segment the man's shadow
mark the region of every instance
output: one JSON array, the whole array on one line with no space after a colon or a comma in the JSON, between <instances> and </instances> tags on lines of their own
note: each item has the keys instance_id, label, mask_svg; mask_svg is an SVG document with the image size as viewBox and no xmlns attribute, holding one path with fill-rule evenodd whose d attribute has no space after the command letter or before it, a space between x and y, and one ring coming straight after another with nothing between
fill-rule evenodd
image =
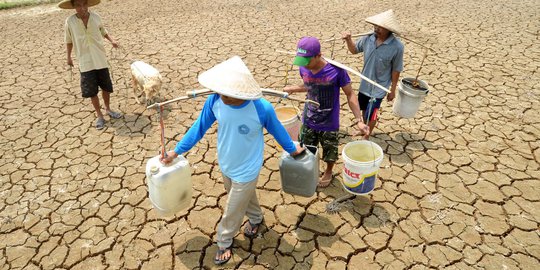
<instances>
[{"instance_id":1,"label":"man's shadow","mask_svg":"<svg viewBox=\"0 0 540 270\"><path fill-rule=\"evenodd\" d=\"M341 176L336 176L332 185L318 192L325 195L326 211L329 214L338 215L355 228L365 227L366 228L379 228L388 225L392 219L398 219L395 217L391 217L391 214L385 209L384 205L374 201L371 194L361 195L352 194L344 190L341 183ZM377 189L377 183L375 189L376 191ZM379 183L379 188L381 188Z\"/></svg>"},{"instance_id":2,"label":"man's shadow","mask_svg":"<svg viewBox=\"0 0 540 270\"><path fill-rule=\"evenodd\" d=\"M313 256L314 252L317 248L315 243L316 233L310 230L310 225L302 225L290 228L287 232L280 233L275 230L264 225L261 232L254 238L250 239L246 237L240 232L235 238L233 244L233 255L229 261L221 267L214 264L214 258L218 249L216 244L207 236L199 232L192 233L183 239L187 240L174 251L177 258L186 268L195 269L236 269L241 266L246 267L258 265L262 265L268 269L275 268L282 266L291 267L295 264L295 269L311 269L313 262ZM325 217L318 216L310 218L317 220L316 226L322 226L333 231L335 230L331 222ZM325 241L323 246L332 245L331 242Z\"/></svg>"},{"instance_id":3,"label":"man's shadow","mask_svg":"<svg viewBox=\"0 0 540 270\"><path fill-rule=\"evenodd\" d=\"M156 107L148 109L146 108L146 104L140 103L125 109L131 111L131 113L125 112L122 118L118 119L110 119L110 127L115 129L115 135L125 137L144 137L150 134L156 130L159 134L160 122L160 115L159 111ZM165 105L162 114L163 120L168 122L167 118L172 109L170 105Z\"/></svg>"}]
</instances>

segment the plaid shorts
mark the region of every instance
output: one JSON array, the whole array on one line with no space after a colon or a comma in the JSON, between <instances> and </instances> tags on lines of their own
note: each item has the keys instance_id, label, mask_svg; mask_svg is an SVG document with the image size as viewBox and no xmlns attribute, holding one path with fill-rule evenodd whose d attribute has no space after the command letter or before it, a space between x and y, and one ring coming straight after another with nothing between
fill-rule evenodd
<instances>
[{"instance_id":1,"label":"plaid shorts","mask_svg":"<svg viewBox=\"0 0 540 270\"><path fill-rule=\"evenodd\" d=\"M304 125L303 124L299 135L300 139L300 142L306 145L318 146L319 142L323 149L323 157L322 157L325 162L336 162L338 158L338 142L339 144L338 135L338 131L320 131L314 130Z\"/></svg>"},{"instance_id":2,"label":"plaid shorts","mask_svg":"<svg viewBox=\"0 0 540 270\"><path fill-rule=\"evenodd\" d=\"M113 87L111 79L108 68L103 68L105 69L93 70L85 72L81 72L80 84L83 98L87 98L96 96L98 92L98 87L105 91L112 93L113 91Z\"/></svg>"}]
</instances>

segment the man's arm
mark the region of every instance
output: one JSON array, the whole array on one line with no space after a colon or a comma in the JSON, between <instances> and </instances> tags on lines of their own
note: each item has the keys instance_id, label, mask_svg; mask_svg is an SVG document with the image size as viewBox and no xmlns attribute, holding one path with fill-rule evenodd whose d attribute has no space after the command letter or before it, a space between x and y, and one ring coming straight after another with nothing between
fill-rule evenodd
<instances>
[{"instance_id":1,"label":"man's arm","mask_svg":"<svg viewBox=\"0 0 540 270\"><path fill-rule=\"evenodd\" d=\"M72 54L73 44L71 43L66 43L67 55L67 63L69 66L73 66L73 63L71 55Z\"/></svg>"},{"instance_id":2,"label":"man's arm","mask_svg":"<svg viewBox=\"0 0 540 270\"><path fill-rule=\"evenodd\" d=\"M346 43L347 47L350 53L351 52L353 54L357 54L358 52L356 46L353 41L350 33L344 33L342 34L342 38Z\"/></svg>"},{"instance_id":3,"label":"man's arm","mask_svg":"<svg viewBox=\"0 0 540 270\"><path fill-rule=\"evenodd\" d=\"M391 85L390 92L387 96L387 101L392 101L395 97L395 93L396 89L399 79L400 73L403 69L403 60L404 48L402 44L398 43L399 44L397 52L392 60L391 71L392 69L391 76Z\"/></svg>"},{"instance_id":4,"label":"man's arm","mask_svg":"<svg viewBox=\"0 0 540 270\"><path fill-rule=\"evenodd\" d=\"M108 40L109 40L113 47L114 48L118 48L119 46L109 34L105 34L104 37Z\"/></svg>"},{"instance_id":5,"label":"man's arm","mask_svg":"<svg viewBox=\"0 0 540 270\"><path fill-rule=\"evenodd\" d=\"M297 85L293 86L287 86L283 88L283 91L288 93L290 94L296 92L306 92L309 90L303 85Z\"/></svg>"},{"instance_id":6,"label":"man's arm","mask_svg":"<svg viewBox=\"0 0 540 270\"><path fill-rule=\"evenodd\" d=\"M357 126L363 136L369 136L369 126L368 126L363 122L362 115L358 102L358 100L354 94L354 92L350 83L342 87L342 89L345 94L346 95L348 104L357 122Z\"/></svg>"},{"instance_id":7,"label":"man's arm","mask_svg":"<svg viewBox=\"0 0 540 270\"><path fill-rule=\"evenodd\" d=\"M207 99L200 114L195 122L177 144L174 150L167 152L167 157L160 159L162 163L166 164L170 163L173 159L182 154L188 151L204 136L206 132L212 125L216 120L216 118L212 110L213 105L220 96L216 94L214 94L207 98Z\"/></svg>"},{"instance_id":8,"label":"man's arm","mask_svg":"<svg viewBox=\"0 0 540 270\"><path fill-rule=\"evenodd\" d=\"M64 27L64 43L66 44L67 56L67 63L69 66L73 66L73 63L71 55L72 55L73 45L72 37L68 22L69 18L68 20L67 18Z\"/></svg>"},{"instance_id":9,"label":"man's arm","mask_svg":"<svg viewBox=\"0 0 540 270\"><path fill-rule=\"evenodd\" d=\"M392 81L391 85L390 92L387 96L387 100L390 101L392 101L395 97L395 93L398 81L400 76L400 72L396 71L392 71Z\"/></svg>"}]
</instances>

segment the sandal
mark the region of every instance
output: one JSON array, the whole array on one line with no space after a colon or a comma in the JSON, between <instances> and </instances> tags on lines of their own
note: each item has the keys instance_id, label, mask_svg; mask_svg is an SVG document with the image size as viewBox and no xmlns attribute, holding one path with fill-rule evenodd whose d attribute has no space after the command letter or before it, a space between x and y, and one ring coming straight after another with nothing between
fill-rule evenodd
<instances>
[{"instance_id":1,"label":"sandal","mask_svg":"<svg viewBox=\"0 0 540 270\"><path fill-rule=\"evenodd\" d=\"M320 179L317 185L317 187L321 188L325 188L329 186L334 178L333 174L332 177L330 179L324 180Z\"/></svg>"},{"instance_id":2,"label":"sandal","mask_svg":"<svg viewBox=\"0 0 540 270\"><path fill-rule=\"evenodd\" d=\"M231 258L233 254L232 249L232 245L228 247L223 249L222 249L218 247L218 252L217 250L216 255L214 258L214 263L217 265L222 265L228 262ZM224 255L228 250L229 252L229 256L223 259L220 259L222 255Z\"/></svg>"},{"instance_id":3,"label":"sandal","mask_svg":"<svg viewBox=\"0 0 540 270\"><path fill-rule=\"evenodd\" d=\"M248 224L244 227L243 235L249 238L254 238L258 233L263 221L262 221L259 223L255 224L248 220ZM248 226L247 226L249 223L249 229Z\"/></svg>"},{"instance_id":4,"label":"sandal","mask_svg":"<svg viewBox=\"0 0 540 270\"><path fill-rule=\"evenodd\" d=\"M110 111L107 112L110 117L114 119L118 119L122 117L122 114L118 112Z\"/></svg>"},{"instance_id":5,"label":"sandal","mask_svg":"<svg viewBox=\"0 0 540 270\"><path fill-rule=\"evenodd\" d=\"M105 121L104 118L98 118L96 121L96 122L95 126L97 130L100 130L104 128Z\"/></svg>"}]
</instances>

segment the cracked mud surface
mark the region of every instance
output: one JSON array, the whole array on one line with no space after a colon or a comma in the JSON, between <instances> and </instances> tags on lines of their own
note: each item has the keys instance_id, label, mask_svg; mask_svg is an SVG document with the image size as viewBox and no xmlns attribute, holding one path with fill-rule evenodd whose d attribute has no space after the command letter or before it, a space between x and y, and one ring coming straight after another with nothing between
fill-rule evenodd
<instances>
[{"instance_id":1,"label":"cracked mud surface","mask_svg":"<svg viewBox=\"0 0 540 270\"><path fill-rule=\"evenodd\" d=\"M135 103L129 88L129 64L134 60L144 60L159 69L165 80L161 98L168 99L182 95L185 91L199 88L196 74L234 55L242 56L261 86L280 89L292 57L274 53L275 49L294 50L297 39L310 34L327 40L345 29L357 34L371 29L362 19L392 7L408 36L437 50L426 59L420 77L431 85L431 91L414 119L401 119L394 115L388 101L383 103L382 121L372 138L386 153L375 190L370 195L343 202L337 215L324 212L328 202L346 194L338 181L309 199L280 193L278 163L279 153L270 136L266 135L265 162L259 181L258 194L265 213L266 229L252 242L240 234L235 238L233 259L224 267L244 269L404 269L444 268L453 269L536 269L540 259L540 139L540 82L539 9L537 1L400 1L364 2L339 0L310 2L290 1L105 1L92 9L101 14L111 34L125 50L108 51L116 93L112 97L112 106L126 114L122 119L108 120L103 131L93 129L95 117L89 102L80 98L79 77L66 71L62 28L68 13L50 5L0 11L0 64L0 269L188 269L213 268L215 230L226 198L216 160L215 127L186 155L193 167L194 195L191 208L166 219L156 215L148 199L144 173L146 161L157 154L159 147L159 127L155 112ZM205 98L169 105L165 120L168 148L172 148L197 117ZM402 77L414 77L424 53L420 47L404 40L406 48ZM360 57L349 55L340 41L334 47L334 59L360 70ZM342 145L354 139L348 135L353 118L342 95ZM301 82L296 69L289 73L289 83ZM322 52L329 56L333 46L326 42ZM343 165L339 163L334 173L340 172ZM356 90L359 78L352 77Z\"/></svg>"}]
</instances>

